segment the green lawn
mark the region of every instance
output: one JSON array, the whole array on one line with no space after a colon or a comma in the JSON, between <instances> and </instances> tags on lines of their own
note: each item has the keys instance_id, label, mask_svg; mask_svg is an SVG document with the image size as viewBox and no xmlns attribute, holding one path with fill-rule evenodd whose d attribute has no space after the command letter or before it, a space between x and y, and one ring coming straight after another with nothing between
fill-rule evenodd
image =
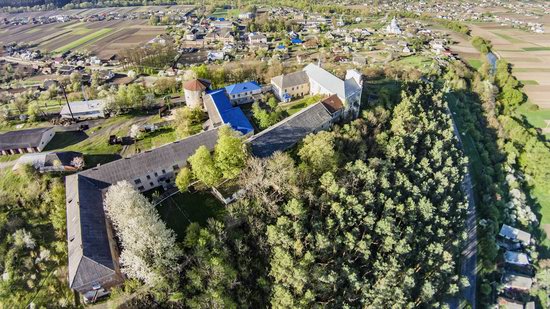
<instances>
[{"instance_id":1,"label":"green lawn","mask_svg":"<svg viewBox=\"0 0 550 309\"><path fill-rule=\"evenodd\" d=\"M431 66L433 62L433 59L424 56L416 55L412 55L410 56L404 57L398 60L397 63L407 66L409 66L414 67L420 69L427 68Z\"/></svg>"},{"instance_id":2,"label":"green lawn","mask_svg":"<svg viewBox=\"0 0 550 309\"><path fill-rule=\"evenodd\" d=\"M230 10L220 8L216 8L216 10L211 14L209 15L218 18L225 18L232 17L236 17L240 14L240 10L236 9L228 9Z\"/></svg>"},{"instance_id":3,"label":"green lawn","mask_svg":"<svg viewBox=\"0 0 550 309\"><path fill-rule=\"evenodd\" d=\"M538 128L542 128L546 127L545 120L550 120L550 109L540 109L533 103L528 102L521 105L517 110L521 114L525 116L530 124Z\"/></svg>"},{"instance_id":4,"label":"green lawn","mask_svg":"<svg viewBox=\"0 0 550 309\"><path fill-rule=\"evenodd\" d=\"M483 62L481 60L477 59L469 59L468 62L469 65L473 68L477 70L481 67Z\"/></svg>"},{"instance_id":5,"label":"green lawn","mask_svg":"<svg viewBox=\"0 0 550 309\"><path fill-rule=\"evenodd\" d=\"M136 142L135 147L143 151L159 147L166 144L173 142L177 140L176 133L174 129L170 127L165 127L167 128L162 128L154 132L145 133L141 139Z\"/></svg>"},{"instance_id":6,"label":"green lawn","mask_svg":"<svg viewBox=\"0 0 550 309\"><path fill-rule=\"evenodd\" d=\"M544 47L540 46L542 47L528 47L522 49L525 51L549 51L550 49L550 47Z\"/></svg>"},{"instance_id":7,"label":"green lawn","mask_svg":"<svg viewBox=\"0 0 550 309\"><path fill-rule=\"evenodd\" d=\"M52 51L54 53L63 53L70 50L81 46L94 40L98 39L114 30L110 28L104 28L97 31L87 35L66 45Z\"/></svg>"},{"instance_id":8,"label":"green lawn","mask_svg":"<svg viewBox=\"0 0 550 309\"><path fill-rule=\"evenodd\" d=\"M211 194L208 192L201 191L194 193L178 193L159 204L157 209L161 218L167 225L167 226L175 231L180 241L184 238L186 229L191 222L196 222L204 226L209 218L221 218L224 211L223 204Z\"/></svg>"},{"instance_id":9,"label":"green lawn","mask_svg":"<svg viewBox=\"0 0 550 309\"><path fill-rule=\"evenodd\" d=\"M539 83L535 80L521 80L521 83L525 85L539 85Z\"/></svg>"},{"instance_id":10,"label":"green lawn","mask_svg":"<svg viewBox=\"0 0 550 309\"><path fill-rule=\"evenodd\" d=\"M287 112L289 116L294 114L298 112L304 108L318 102L318 101L322 99L322 96L318 95L314 95L316 96L307 96L303 98L289 103L283 104L281 106L282 109Z\"/></svg>"}]
</instances>

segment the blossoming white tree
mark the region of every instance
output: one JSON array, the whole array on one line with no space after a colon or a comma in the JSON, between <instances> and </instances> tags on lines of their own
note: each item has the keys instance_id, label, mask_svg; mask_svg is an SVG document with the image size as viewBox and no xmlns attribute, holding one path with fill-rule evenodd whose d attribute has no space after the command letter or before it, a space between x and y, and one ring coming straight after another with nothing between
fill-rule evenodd
<instances>
[{"instance_id":1,"label":"blossoming white tree","mask_svg":"<svg viewBox=\"0 0 550 309\"><path fill-rule=\"evenodd\" d=\"M126 181L122 181L110 187L106 195L104 206L107 214L113 224L121 243L122 249L120 256L121 269L129 277L139 279L149 286L155 287L167 282L169 276L177 274L179 270L178 259L182 254L181 250L176 244L176 237L174 232L168 228L160 218L155 208L146 198L133 188L131 184Z\"/></svg>"}]
</instances>

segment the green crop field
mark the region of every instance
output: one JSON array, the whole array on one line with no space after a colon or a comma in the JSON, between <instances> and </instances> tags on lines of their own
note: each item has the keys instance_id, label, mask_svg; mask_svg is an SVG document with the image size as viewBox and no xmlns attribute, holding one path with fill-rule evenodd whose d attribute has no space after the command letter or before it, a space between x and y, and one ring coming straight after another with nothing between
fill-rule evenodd
<instances>
[{"instance_id":1,"label":"green crop field","mask_svg":"<svg viewBox=\"0 0 550 309\"><path fill-rule=\"evenodd\" d=\"M72 42L53 51L53 53L63 53L72 49L74 49L83 45L91 42L91 41L99 39L114 30L110 28L104 28L92 33Z\"/></svg>"},{"instance_id":2,"label":"green crop field","mask_svg":"<svg viewBox=\"0 0 550 309\"><path fill-rule=\"evenodd\" d=\"M521 83L525 85L539 85L539 83L535 80L521 80Z\"/></svg>"},{"instance_id":3,"label":"green crop field","mask_svg":"<svg viewBox=\"0 0 550 309\"><path fill-rule=\"evenodd\" d=\"M510 42L511 43L523 43L525 42L521 40L508 35L496 32L491 32L494 34Z\"/></svg>"},{"instance_id":4,"label":"green crop field","mask_svg":"<svg viewBox=\"0 0 550 309\"><path fill-rule=\"evenodd\" d=\"M528 47L522 49L525 51L550 51L550 47L544 47L540 46L542 47Z\"/></svg>"}]
</instances>

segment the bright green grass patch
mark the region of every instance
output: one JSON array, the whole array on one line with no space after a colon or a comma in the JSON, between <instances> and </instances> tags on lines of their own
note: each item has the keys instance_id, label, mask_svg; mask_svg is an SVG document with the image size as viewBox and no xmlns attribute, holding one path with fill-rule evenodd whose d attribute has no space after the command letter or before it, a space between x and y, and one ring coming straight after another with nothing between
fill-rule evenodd
<instances>
[{"instance_id":1,"label":"bright green grass patch","mask_svg":"<svg viewBox=\"0 0 550 309\"><path fill-rule=\"evenodd\" d=\"M221 218L224 212L223 204L211 194L207 192L200 191L195 193L178 193L159 204L157 209L161 218L166 224L170 228L177 234L177 237L180 241L184 239L186 230L190 223L195 222L205 227L208 218Z\"/></svg>"},{"instance_id":2,"label":"bright green grass patch","mask_svg":"<svg viewBox=\"0 0 550 309\"><path fill-rule=\"evenodd\" d=\"M491 32L494 34L510 42L511 43L522 43L525 42L521 40L516 38L509 35L504 34L496 32Z\"/></svg>"},{"instance_id":3,"label":"bright green grass patch","mask_svg":"<svg viewBox=\"0 0 550 309\"><path fill-rule=\"evenodd\" d=\"M424 56L412 55L413 56L404 57L397 61L397 63L407 66L410 66L421 69L423 68L427 68L431 66L433 62L433 60Z\"/></svg>"},{"instance_id":4,"label":"bright green grass patch","mask_svg":"<svg viewBox=\"0 0 550 309\"><path fill-rule=\"evenodd\" d=\"M517 112L526 117L527 121L533 126L538 128L542 128L546 127L545 120L550 120L550 109L540 109L534 104L530 102L527 102L518 107Z\"/></svg>"},{"instance_id":5,"label":"bright green grass patch","mask_svg":"<svg viewBox=\"0 0 550 309\"><path fill-rule=\"evenodd\" d=\"M481 60L477 59L471 59L469 60L468 61L469 65L473 68L477 70L481 67L483 62Z\"/></svg>"},{"instance_id":6,"label":"bright green grass patch","mask_svg":"<svg viewBox=\"0 0 550 309\"><path fill-rule=\"evenodd\" d=\"M539 85L539 83L535 80L521 80L521 83L525 85Z\"/></svg>"},{"instance_id":7,"label":"bright green grass patch","mask_svg":"<svg viewBox=\"0 0 550 309\"><path fill-rule=\"evenodd\" d=\"M29 34L30 34L38 32L42 30L40 27L35 27L31 29L30 29L24 33Z\"/></svg>"},{"instance_id":8,"label":"bright green grass patch","mask_svg":"<svg viewBox=\"0 0 550 309\"><path fill-rule=\"evenodd\" d=\"M170 127L165 127L167 128L162 128L157 130L153 132L145 133L143 137L135 143L135 147L143 151L159 147L177 140L176 133L174 129Z\"/></svg>"},{"instance_id":9,"label":"bright green grass patch","mask_svg":"<svg viewBox=\"0 0 550 309\"><path fill-rule=\"evenodd\" d=\"M516 72L550 72L550 68L514 68L513 71Z\"/></svg>"},{"instance_id":10,"label":"bright green grass patch","mask_svg":"<svg viewBox=\"0 0 550 309\"><path fill-rule=\"evenodd\" d=\"M525 51L550 51L550 47L527 47L522 49Z\"/></svg>"},{"instance_id":11,"label":"bright green grass patch","mask_svg":"<svg viewBox=\"0 0 550 309\"><path fill-rule=\"evenodd\" d=\"M94 30L83 27L76 27L71 30L71 33L77 35L84 35L89 33Z\"/></svg>"},{"instance_id":12,"label":"bright green grass patch","mask_svg":"<svg viewBox=\"0 0 550 309\"><path fill-rule=\"evenodd\" d=\"M322 97L323 96L317 95L313 96L309 96L295 101L287 104L281 105L281 108L286 111L289 115L292 115L298 112L304 108L313 104L319 101Z\"/></svg>"},{"instance_id":13,"label":"bright green grass patch","mask_svg":"<svg viewBox=\"0 0 550 309\"><path fill-rule=\"evenodd\" d=\"M541 220L541 224L550 224L550 192L546 192L543 190L539 190L540 187L535 185L532 191L533 194L536 198L538 202L541 206L540 213L542 217Z\"/></svg>"},{"instance_id":14,"label":"bright green grass patch","mask_svg":"<svg viewBox=\"0 0 550 309\"><path fill-rule=\"evenodd\" d=\"M227 9L218 8L209 16L212 16L218 18L236 17L237 16L240 14L240 10L236 9L231 9L227 10Z\"/></svg>"},{"instance_id":15,"label":"bright green grass patch","mask_svg":"<svg viewBox=\"0 0 550 309\"><path fill-rule=\"evenodd\" d=\"M98 39L114 30L110 28L104 28L92 33L72 42L53 51L53 53L63 53L72 49L74 49L83 45L93 40Z\"/></svg>"}]
</instances>

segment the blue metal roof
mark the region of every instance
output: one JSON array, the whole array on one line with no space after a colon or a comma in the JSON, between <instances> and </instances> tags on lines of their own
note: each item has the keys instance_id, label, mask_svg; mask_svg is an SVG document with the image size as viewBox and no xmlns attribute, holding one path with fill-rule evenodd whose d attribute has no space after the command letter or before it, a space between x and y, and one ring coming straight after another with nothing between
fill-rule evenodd
<instances>
[{"instance_id":1,"label":"blue metal roof","mask_svg":"<svg viewBox=\"0 0 550 309\"><path fill-rule=\"evenodd\" d=\"M261 87L257 82L253 81L248 81L250 82L246 82L230 85L226 87L225 88L228 94L232 95L251 91L259 90L262 88Z\"/></svg>"},{"instance_id":2,"label":"blue metal roof","mask_svg":"<svg viewBox=\"0 0 550 309\"><path fill-rule=\"evenodd\" d=\"M302 44L303 42L301 39L297 38L293 38L291 41L291 43L296 44Z\"/></svg>"},{"instance_id":3,"label":"blue metal roof","mask_svg":"<svg viewBox=\"0 0 550 309\"><path fill-rule=\"evenodd\" d=\"M222 119L223 123L230 124L233 129L240 132L245 135L254 131L254 129L248 119L239 107L233 107L226 93L225 89L219 89L209 93L215 106Z\"/></svg>"}]
</instances>

